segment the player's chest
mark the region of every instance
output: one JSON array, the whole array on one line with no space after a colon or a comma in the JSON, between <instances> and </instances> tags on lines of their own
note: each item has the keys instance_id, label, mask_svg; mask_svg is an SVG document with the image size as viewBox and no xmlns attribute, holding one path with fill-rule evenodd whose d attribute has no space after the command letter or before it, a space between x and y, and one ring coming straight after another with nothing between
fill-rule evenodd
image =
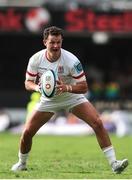
<instances>
[{"instance_id":1,"label":"player's chest","mask_svg":"<svg viewBox=\"0 0 132 180\"><path fill-rule=\"evenodd\" d=\"M46 63L42 63L44 64L40 64L38 67L38 73L40 76L45 72L50 69L51 70L52 70L57 74L63 76L67 76L69 73L69 68L65 65L61 63L52 63L48 64Z\"/></svg>"}]
</instances>

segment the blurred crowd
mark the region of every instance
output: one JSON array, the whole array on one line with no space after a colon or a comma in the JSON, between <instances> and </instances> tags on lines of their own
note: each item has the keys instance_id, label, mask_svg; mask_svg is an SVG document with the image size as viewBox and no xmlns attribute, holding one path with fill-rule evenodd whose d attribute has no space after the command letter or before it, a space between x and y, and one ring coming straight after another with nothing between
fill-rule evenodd
<instances>
[{"instance_id":1,"label":"blurred crowd","mask_svg":"<svg viewBox=\"0 0 132 180\"><path fill-rule=\"evenodd\" d=\"M116 134L117 137L123 137L128 135L132 135L132 113L130 109L125 109L121 107L119 103L114 103L102 104L104 103L100 101L95 105L100 112L100 114L102 118L104 126L107 130L108 132ZM61 112L56 113L50 121L43 126L41 128L38 132L38 134L47 134L66 135L90 135L94 134L93 129L82 121L72 114L64 111L59 111ZM5 131L17 134L21 133L25 123L27 116L29 116L36 104L39 100L40 96L40 94L36 92L35 92L30 95L30 100L27 104L27 105L26 109L22 110L23 109L13 109L15 110L4 109L0 111L0 132L5 132Z\"/></svg>"},{"instance_id":2,"label":"blurred crowd","mask_svg":"<svg viewBox=\"0 0 132 180\"><path fill-rule=\"evenodd\" d=\"M132 65L131 67L129 63L127 66L122 69L121 68L117 66L117 68L113 68L109 71L108 69L106 70L110 72L105 72L105 67L104 69L100 69L95 65L88 65L86 72L88 72L87 76L89 84L89 88L88 97L90 100L111 100L109 101L124 99L131 99L132 97ZM119 68L121 69L118 69Z\"/></svg>"}]
</instances>

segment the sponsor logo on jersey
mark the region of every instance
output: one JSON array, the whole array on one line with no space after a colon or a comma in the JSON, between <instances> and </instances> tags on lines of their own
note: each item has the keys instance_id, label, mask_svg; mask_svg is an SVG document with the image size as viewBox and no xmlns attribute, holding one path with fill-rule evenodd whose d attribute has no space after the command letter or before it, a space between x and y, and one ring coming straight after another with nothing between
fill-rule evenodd
<instances>
[{"instance_id":1,"label":"sponsor logo on jersey","mask_svg":"<svg viewBox=\"0 0 132 180\"><path fill-rule=\"evenodd\" d=\"M75 69L77 72L78 73L80 73L83 69L82 65L80 64L82 63L79 63L74 65Z\"/></svg>"},{"instance_id":2,"label":"sponsor logo on jersey","mask_svg":"<svg viewBox=\"0 0 132 180\"><path fill-rule=\"evenodd\" d=\"M38 68L38 69L47 70L47 68L39 67Z\"/></svg>"}]
</instances>

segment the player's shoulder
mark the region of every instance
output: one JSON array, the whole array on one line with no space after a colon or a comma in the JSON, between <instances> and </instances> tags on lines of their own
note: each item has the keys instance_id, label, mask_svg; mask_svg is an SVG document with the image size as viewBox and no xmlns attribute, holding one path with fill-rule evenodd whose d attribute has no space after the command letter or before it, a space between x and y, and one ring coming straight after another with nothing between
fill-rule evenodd
<instances>
[{"instance_id":1,"label":"player's shoulder","mask_svg":"<svg viewBox=\"0 0 132 180\"><path fill-rule=\"evenodd\" d=\"M67 50L63 49L61 49L62 55L66 57L67 58L68 57L70 59L77 60L78 59L74 54Z\"/></svg>"},{"instance_id":2,"label":"player's shoulder","mask_svg":"<svg viewBox=\"0 0 132 180\"><path fill-rule=\"evenodd\" d=\"M45 51L45 49L44 49L42 50L41 50L32 55L29 60L30 64L36 65L39 64L40 60L41 62L41 57L44 55Z\"/></svg>"},{"instance_id":3,"label":"player's shoulder","mask_svg":"<svg viewBox=\"0 0 132 180\"><path fill-rule=\"evenodd\" d=\"M43 49L39 51L32 55L30 59L35 59L33 60L39 59L39 57L43 55L45 51L45 49Z\"/></svg>"},{"instance_id":4,"label":"player's shoulder","mask_svg":"<svg viewBox=\"0 0 132 180\"><path fill-rule=\"evenodd\" d=\"M71 67L71 65L77 63L75 62L79 62L79 59L76 57L78 56L76 56L72 53L71 52L64 49L61 49L62 54L64 61L70 65Z\"/></svg>"}]
</instances>

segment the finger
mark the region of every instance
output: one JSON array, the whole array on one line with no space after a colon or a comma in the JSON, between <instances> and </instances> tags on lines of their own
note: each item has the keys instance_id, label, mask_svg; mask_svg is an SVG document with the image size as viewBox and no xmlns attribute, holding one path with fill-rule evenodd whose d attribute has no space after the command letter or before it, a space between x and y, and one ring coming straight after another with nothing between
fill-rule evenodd
<instances>
[{"instance_id":1,"label":"finger","mask_svg":"<svg viewBox=\"0 0 132 180\"><path fill-rule=\"evenodd\" d=\"M57 90L62 91L63 89L64 88L60 85L57 85L56 88Z\"/></svg>"},{"instance_id":2,"label":"finger","mask_svg":"<svg viewBox=\"0 0 132 180\"><path fill-rule=\"evenodd\" d=\"M56 95L57 94L58 95L62 94L63 90L63 88L61 87L57 87Z\"/></svg>"},{"instance_id":3,"label":"finger","mask_svg":"<svg viewBox=\"0 0 132 180\"><path fill-rule=\"evenodd\" d=\"M57 85L61 85L61 81L57 80L56 81Z\"/></svg>"},{"instance_id":4,"label":"finger","mask_svg":"<svg viewBox=\"0 0 132 180\"><path fill-rule=\"evenodd\" d=\"M62 85L63 84L64 84L63 78L60 76L58 78Z\"/></svg>"},{"instance_id":5,"label":"finger","mask_svg":"<svg viewBox=\"0 0 132 180\"><path fill-rule=\"evenodd\" d=\"M60 86L59 91L62 91L64 89L61 87Z\"/></svg>"}]
</instances>

